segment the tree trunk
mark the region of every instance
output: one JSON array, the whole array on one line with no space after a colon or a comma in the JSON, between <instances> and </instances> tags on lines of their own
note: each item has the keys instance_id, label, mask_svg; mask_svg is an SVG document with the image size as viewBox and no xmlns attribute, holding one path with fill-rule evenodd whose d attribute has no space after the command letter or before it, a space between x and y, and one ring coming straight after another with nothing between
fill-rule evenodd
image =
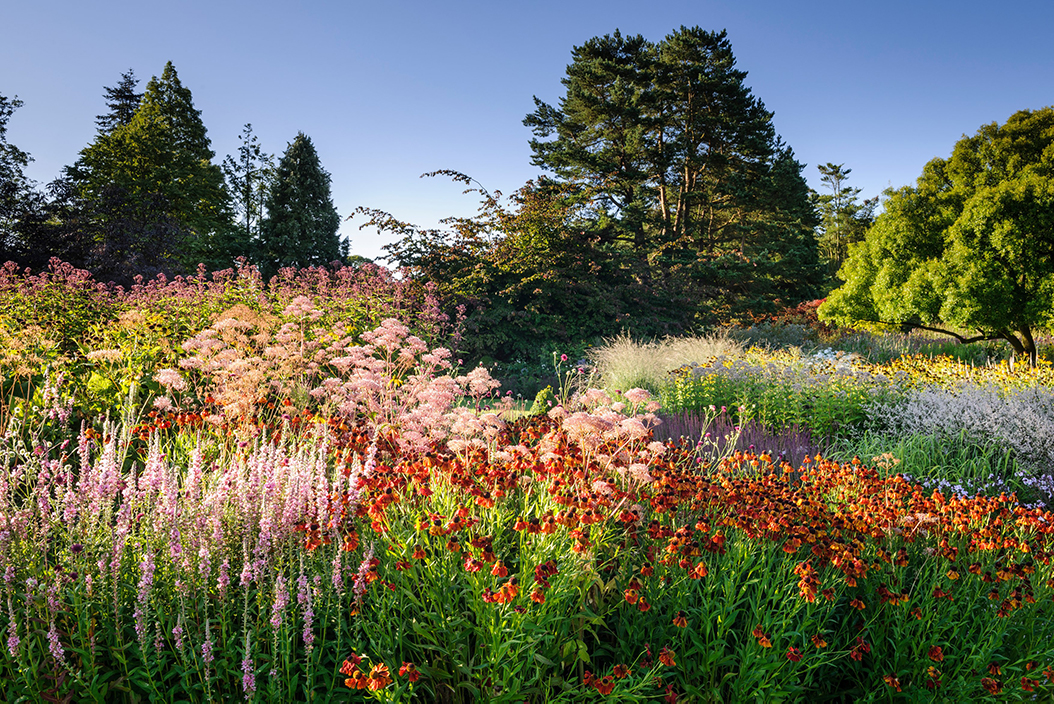
<instances>
[{"instance_id":1,"label":"tree trunk","mask_svg":"<svg viewBox=\"0 0 1054 704\"><path fill-rule=\"evenodd\" d=\"M1023 350L1028 356L1030 368L1035 369L1038 364L1038 350L1030 329L1029 325L1023 325L1018 329L1023 339Z\"/></svg>"}]
</instances>

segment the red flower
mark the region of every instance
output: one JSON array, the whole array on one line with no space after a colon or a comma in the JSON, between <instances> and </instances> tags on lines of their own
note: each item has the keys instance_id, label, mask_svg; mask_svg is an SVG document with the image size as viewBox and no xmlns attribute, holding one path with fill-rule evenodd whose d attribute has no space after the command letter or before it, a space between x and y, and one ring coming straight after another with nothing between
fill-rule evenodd
<instances>
[{"instance_id":1,"label":"red flower","mask_svg":"<svg viewBox=\"0 0 1054 704\"><path fill-rule=\"evenodd\" d=\"M803 656L801 650L793 646L789 647L786 655L787 659L793 662L799 662Z\"/></svg>"},{"instance_id":2,"label":"red flower","mask_svg":"<svg viewBox=\"0 0 1054 704\"><path fill-rule=\"evenodd\" d=\"M772 643L762 629L761 624L758 624L752 632L752 634L758 641L762 648L767 648L772 647Z\"/></svg>"},{"instance_id":3,"label":"red flower","mask_svg":"<svg viewBox=\"0 0 1054 704\"><path fill-rule=\"evenodd\" d=\"M344 660L340 669L340 673L351 676L355 672L357 667L362 660L362 658L356 654L352 653L348 659Z\"/></svg>"},{"instance_id":4,"label":"red flower","mask_svg":"<svg viewBox=\"0 0 1054 704\"><path fill-rule=\"evenodd\" d=\"M407 662L404 661L399 670L399 676L407 676L411 682L416 682L419 680L420 674L413 663Z\"/></svg>"},{"instance_id":5,"label":"red flower","mask_svg":"<svg viewBox=\"0 0 1054 704\"><path fill-rule=\"evenodd\" d=\"M613 671L613 676L618 679L622 679L630 676L632 670L627 666L623 664L619 664L614 666Z\"/></svg>"},{"instance_id":6,"label":"red flower","mask_svg":"<svg viewBox=\"0 0 1054 704\"><path fill-rule=\"evenodd\" d=\"M381 662L373 666L367 678L367 689L374 691L379 690L384 688L393 681L390 676L390 673L386 665Z\"/></svg>"},{"instance_id":7,"label":"red flower","mask_svg":"<svg viewBox=\"0 0 1054 704\"><path fill-rule=\"evenodd\" d=\"M638 607L641 612L646 612L651 609L651 604L641 597L638 603Z\"/></svg>"},{"instance_id":8,"label":"red flower","mask_svg":"<svg viewBox=\"0 0 1054 704\"><path fill-rule=\"evenodd\" d=\"M344 682L345 686L352 689L366 689L368 685L368 681L367 676L363 672L356 670Z\"/></svg>"},{"instance_id":9,"label":"red flower","mask_svg":"<svg viewBox=\"0 0 1054 704\"><path fill-rule=\"evenodd\" d=\"M938 587L933 590L933 598L946 598L949 600L953 600L951 593L945 592L942 588Z\"/></svg>"},{"instance_id":10,"label":"red flower","mask_svg":"<svg viewBox=\"0 0 1054 704\"><path fill-rule=\"evenodd\" d=\"M850 601L850 606L858 610L864 610L867 606L860 599L855 598Z\"/></svg>"},{"instance_id":11,"label":"red flower","mask_svg":"<svg viewBox=\"0 0 1054 704\"><path fill-rule=\"evenodd\" d=\"M507 568L504 566L503 562L499 560L495 564L491 571L491 574L500 578L504 578L507 576L508 572Z\"/></svg>"},{"instance_id":12,"label":"red flower","mask_svg":"<svg viewBox=\"0 0 1054 704\"><path fill-rule=\"evenodd\" d=\"M1040 681L1023 676L1021 678L1021 686L1024 691L1030 692L1034 691L1035 687L1039 684Z\"/></svg>"},{"instance_id":13,"label":"red flower","mask_svg":"<svg viewBox=\"0 0 1054 704\"><path fill-rule=\"evenodd\" d=\"M893 688L898 692L902 691L899 679L895 675L889 674L891 675L885 675L883 678L887 685Z\"/></svg>"},{"instance_id":14,"label":"red flower","mask_svg":"<svg viewBox=\"0 0 1054 704\"><path fill-rule=\"evenodd\" d=\"M997 681L991 678L982 678L981 683L985 690L994 695L1002 692L1002 685Z\"/></svg>"},{"instance_id":15,"label":"red flower","mask_svg":"<svg viewBox=\"0 0 1054 704\"><path fill-rule=\"evenodd\" d=\"M530 595L530 599L536 603L540 604L544 604L545 600L545 596L543 591L539 588L535 588Z\"/></svg>"},{"instance_id":16,"label":"red flower","mask_svg":"<svg viewBox=\"0 0 1054 704\"><path fill-rule=\"evenodd\" d=\"M678 696L673 687L673 685L666 685L666 693L664 697L664 701L667 704L676 704Z\"/></svg>"},{"instance_id":17,"label":"red flower","mask_svg":"<svg viewBox=\"0 0 1054 704\"><path fill-rule=\"evenodd\" d=\"M680 628L687 628L687 622L684 611L679 611L673 620L673 625Z\"/></svg>"},{"instance_id":18,"label":"red flower","mask_svg":"<svg viewBox=\"0 0 1054 704\"><path fill-rule=\"evenodd\" d=\"M936 662L942 662L944 659L944 655L941 646L933 646L929 648L928 655L930 659Z\"/></svg>"},{"instance_id":19,"label":"red flower","mask_svg":"<svg viewBox=\"0 0 1054 704\"><path fill-rule=\"evenodd\" d=\"M856 637L856 645L851 649L850 654L851 659L858 661L862 661L863 655L869 653L871 649L869 644L860 637Z\"/></svg>"},{"instance_id":20,"label":"red flower","mask_svg":"<svg viewBox=\"0 0 1054 704\"><path fill-rule=\"evenodd\" d=\"M824 648L829 644L818 634L811 636L811 640L815 647L820 649Z\"/></svg>"},{"instance_id":21,"label":"red flower","mask_svg":"<svg viewBox=\"0 0 1054 704\"><path fill-rule=\"evenodd\" d=\"M998 663L991 663L987 668L990 675L994 677L1002 676L1001 667Z\"/></svg>"},{"instance_id":22,"label":"red flower","mask_svg":"<svg viewBox=\"0 0 1054 704\"><path fill-rule=\"evenodd\" d=\"M599 680L594 680L593 685L601 695L608 695L614 690L614 681L613 676L609 675Z\"/></svg>"},{"instance_id":23,"label":"red flower","mask_svg":"<svg viewBox=\"0 0 1054 704\"><path fill-rule=\"evenodd\" d=\"M658 660L664 665L668 667L675 667L675 653L664 646L660 652Z\"/></svg>"}]
</instances>

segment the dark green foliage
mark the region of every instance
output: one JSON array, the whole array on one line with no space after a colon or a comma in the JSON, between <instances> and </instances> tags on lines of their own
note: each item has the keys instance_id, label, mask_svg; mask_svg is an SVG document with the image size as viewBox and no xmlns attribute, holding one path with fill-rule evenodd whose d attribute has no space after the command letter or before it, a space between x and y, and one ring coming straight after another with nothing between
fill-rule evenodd
<instances>
[{"instance_id":1,"label":"dark green foliage","mask_svg":"<svg viewBox=\"0 0 1054 704\"><path fill-rule=\"evenodd\" d=\"M338 235L340 220L332 201L330 190L330 176L322 167L311 139L301 132L288 146L277 167L272 184L265 201L268 217L261 223L258 253L260 268L266 277L273 276L281 267L299 267L322 266L341 259L345 253Z\"/></svg>"},{"instance_id":2,"label":"dark green foliage","mask_svg":"<svg viewBox=\"0 0 1054 704\"><path fill-rule=\"evenodd\" d=\"M682 27L657 44L618 34L592 39L575 50L563 82L567 91L557 108L536 100L537 109L523 121L534 130L534 163L554 173L563 182L580 186L586 196L585 206L600 247L631 252L634 267L693 303L689 318L700 321L743 316L746 312L770 310L776 302L793 304L816 295L821 277L812 231L817 221L798 162L772 129L772 115L744 84L746 73L737 69L727 34Z\"/></svg>"},{"instance_id":3,"label":"dark green foliage","mask_svg":"<svg viewBox=\"0 0 1054 704\"><path fill-rule=\"evenodd\" d=\"M254 250L259 238L260 226L264 216L264 204L275 173L273 156L264 152L257 137L253 134L251 124L246 124L240 137L241 144L237 158L227 155L222 166L228 189L231 194L235 212L240 222L228 232L228 241L222 249L236 256L253 258Z\"/></svg>"},{"instance_id":4,"label":"dark green foliage","mask_svg":"<svg viewBox=\"0 0 1054 704\"><path fill-rule=\"evenodd\" d=\"M544 179L527 184L513 195L510 206L503 205L501 195L479 190L483 200L478 217L448 219L451 232L423 231L378 212L367 211L371 224L403 238L386 248L392 258L415 279L435 282L442 298L466 306L462 352L468 359L530 362L558 347L565 351L585 340L594 340L623 328L645 337L679 332L689 323L687 302L650 278L650 273L623 250L606 246L592 228L587 209L589 189ZM469 185L471 178L452 172L441 172Z\"/></svg>"},{"instance_id":5,"label":"dark green foliage","mask_svg":"<svg viewBox=\"0 0 1054 704\"><path fill-rule=\"evenodd\" d=\"M813 193L812 197L821 216L821 223L817 230L817 236L820 253L829 277L833 279L848 255L849 245L863 240L867 229L874 222L874 212L878 202L877 197L858 202L857 198L861 192L860 188L847 187L846 182L852 169L846 169L843 164L828 163L817 167L821 174L821 180L832 192L828 194Z\"/></svg>"},{"instance_id":6,"label":"dark green foliage","mask_svg":"<svg viewBox=\"0 0 1054 704\"><path fill-rule=\"evenodd\" d=\"M11 99L0 94L0 255L14 247L12 228L22 213L31 194L30 184L24 173L25 168L31 160L30 155L7 141L7 124L12 114L24 103L16 97Z\"/></svg>"},{"instance_id":7,"label":"dark green foliage","mask_svg":"<svg viewBox=\"0 0 1054 704\"><path fill-rule=\"evenodd\" d=\"M100 132L105 133L113 131L116 127L129 124L139 107L143 94L135 91L139 81L135 77L133 69L122 74L121 80L115 87L104 87L107 104L110 110L107 114L96 116L96 122Z\"/></svg>"},{"instance_id":8,"label":"dark green foliage","mask_svg":"<svg viewBox=\"0 0 1054 704\"><path fill-rule=\"evenodd\" d=\"M76 164L67 170L67 176L77 186L77 197L82 205L81 219L92 224L91 236L96 246L106 251L118 251L148 259L160 257L178 269L189 270L200 260L212 265L234 258L217 251L218 239L230 225L229 199L220 169L211 162L214 154L199 112L194 106L191 91L182 85L170 61L161 75L150 80L137 109L128 123L119 122L129 102L120 102L113 114L113 128L99 134L93 143L83 150ZM137 232L130 245L106 239L123 233L130 222Z\"/></svg>"},{"instance_id":9,"label":"dark green foliage","mask_svg":"<svg viewBox=\"0 0 1054 704\"><path fill-rule=\"evenodd\" d=\"M1051 328L1054 292L1054 107L1014 113L1004 125L986 124L973 136L960 139L950 158L929 161L915 186L886 191L884 210L861 243L850 248L849 257L839 274L845 285L833 292L820 310L821 318L843 324L863 321L880 322L947 333L964 342L999 339L1007 341L1017 355L1026 355L1033 364L1036 360L1035 331Z\"/></svg>"},{"instance_id":10,"label":"dark green foliage","mask_svg":"<svg viewBox=\"0 0 1054 704\"><path fill-rule=\"evenodd\" d=\"M533 130L533 161L556 176L530 182L514 194L508 207L486 191L478 217L448 219L451 232L422 231L381 212L364 210L372 224L403 239L387 249L392 259L420 279L436 282L439 292L466 306L465 337L473 347L461 350L469 358L524 365L558 348L563 350L624 331L640 338L676 334L699 325L746 318L817 296L822 278L813 230L818 222L799 163L773 130L770 114L744 83L745 73L737 70L726 34L682 28L657 44L616 32L575 47L563 83L567 92L556 108L536 99L536 110L523 121ZM462 174L443 172L469 185Z\"/></svg>"}]
</instances>

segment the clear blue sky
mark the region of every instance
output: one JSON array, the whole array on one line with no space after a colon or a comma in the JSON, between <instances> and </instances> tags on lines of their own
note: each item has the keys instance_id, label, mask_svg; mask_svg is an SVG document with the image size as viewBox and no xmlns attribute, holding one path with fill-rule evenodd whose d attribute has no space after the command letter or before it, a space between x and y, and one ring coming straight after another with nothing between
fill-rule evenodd
<instances>
[{"instance_id":1,"label":"clear blue sky","mask_svg":"<svg viewBox=\"0 0 1054 704\"><path fill-rule=\"evenodd\" d=\"M57 176L95 136L95 116L104 112L103 87L116 85L123 71L133 68L142 86L171 59L201 113L219 161L237 149L242 124L252 123L266 150L279 155L299 130L309 134L333 180L333 198L342 217L360 205L383 209L404 220L432 226L443 216L473 214L477 202L446 180L417 178L422 172L453 168L473 176L489 189L510 193L539 172L530 162L529 131L521 121L533 108L532 95L556 104L572 47L616 29L657 41L681 25L727 30L740 69L748 71L747 84L775 115L775 127L804 163L810 185L820 188L816 164L841 162L853 170L849 181L869 196L913 182L928 159L949 154L956 139L991 121L1002 122L1016 110L1054 105L1054 2L1047 0L1009 2L937 1L722 0L473 2L405 0L306 2L195 0L188 2L85 2L81 0L12 0L3 7L0 47L0 94L25 101L9 124L8 140L35 157L29 176L44 183ZM341 226L355 253L376 258L386 241L350 222Z\"/></svg>"}]
</instances>

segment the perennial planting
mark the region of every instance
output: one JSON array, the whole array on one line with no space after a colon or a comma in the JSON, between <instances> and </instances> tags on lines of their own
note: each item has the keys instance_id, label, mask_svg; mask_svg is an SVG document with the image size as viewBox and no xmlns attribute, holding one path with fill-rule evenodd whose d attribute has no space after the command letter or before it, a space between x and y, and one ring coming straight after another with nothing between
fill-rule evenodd
<instances>
[{"instance_id":1,"label":"perennial planting","mask_svg":"<svg viewBox=\"0 0 1054 704\"><path fill-rule=\"evenodd\" d=\"M42 285L78 288L107 315L80 319L84 335L67 335L39 316L6 328L4 345L33 344L35 357L8 349L3 359L4 425L0 442L0 625L5 635L0 686L5 701L350 701L529 702L1025 700L1054 693L1054 515L1005 493L975 495L926 487L889 453L839 461L813 450L790 463L764 445L788 418L821 433L866 423L871 402L895 403L913 388L909 371L848 369L819 361L791 375L755 361L720 360L682 373L699 405L730 424L753 416L768 428L752 448L657 434L661 398L641 389L564 389L534 415L517 413L484 368L463 369L455 353L438 343L442 322L406 290L371 309L370 294L331 296L334 280L315 271L289 274L269 288L245 276L146 285L132 296L76 283L5 278L3 306L28 314L27 296ZM723 401L719 389L751 381L772 389L767 407L752 397ZM827 388L832 400L802 404Z\"/></svg>"}]
</instances>

